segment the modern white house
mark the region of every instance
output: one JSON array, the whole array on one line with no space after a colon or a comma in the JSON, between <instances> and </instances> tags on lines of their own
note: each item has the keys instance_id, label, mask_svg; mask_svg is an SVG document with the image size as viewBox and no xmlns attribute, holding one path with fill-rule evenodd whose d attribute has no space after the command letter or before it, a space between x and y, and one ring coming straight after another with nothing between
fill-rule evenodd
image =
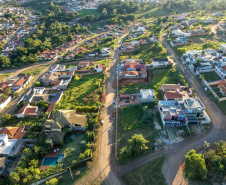
<instances>
[{"instance_id":1,"label":"modern white house","mask_svg":"<svg viewBox=\"0 0 226 185\"><path fill-rule=\"evenodd\" d=\"M111 49L109 48L102 48L101 51L101 55L104 56L109 56L110 54Z\"/></svg>"},{"instance_id":2,"label":"modern white house","mask_svg":"<svg viewBox=\"0 0 226 185\"><path fill-rule=\"evenodd\" d=\"M18 141L17 139L8 139L8 135L0 135L0 156L2 157L11 156L17 145Z\"/></svg>"},{"instance_id":3,"label":"modern white house","mask_svg":"<svg viewBox=\"0 0 226 185\"><path fill-rule=\"evenodd\" d=\"M152 61L153 68L158 67L167 66L169 63L169 59L167 58L153 58L153 63Z\"/></svg>"},{"instance_id":4,"label":"modern white house","mask_svg":"<svg viewBox=\"0 0 226 185\"><path fill-rule=\"evenodd\" d=\"M8 105L8 103L13 99L11 98L13 97L9 96L7 97L2 100L0 98L0 109L4 109L3 108Z\"/></svg>"},{"instance_id":5,"label":"modern white house","mask_svg":"<svg viewBox=\"0 0 226 185\"><path fill-rule=\"evenodd\" d=\"M140 92L141 101L144 102L155 102L156 101L156 97L155 93L153 89L141 89Z\"/></svg>"}]
</instances>

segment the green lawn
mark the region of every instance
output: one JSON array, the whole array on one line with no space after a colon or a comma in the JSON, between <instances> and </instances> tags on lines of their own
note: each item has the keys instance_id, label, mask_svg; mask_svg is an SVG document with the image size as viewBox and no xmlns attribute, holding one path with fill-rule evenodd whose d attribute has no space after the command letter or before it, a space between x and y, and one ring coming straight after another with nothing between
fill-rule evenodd
<instances>
[{"instance_id":1,"label":"green lawn","mask_svg":"<svg viewBox=\"0 0 226 185\"><path fill-rule=\"evenodd\" d=\"M77 160L81 152L82 153L83 153L85 148L82 147L80 143L81 141L85 140L85 138L84 134L80 133L74 133L70 134L67 134L64 138L64 143L60 149L59 153L64 153L65 155L64 159L64 163L68 166L72 165L72 161L75 160ZM71 139L71 135L75 135L75 139Z\"/></svg>"},{"instance_id":2,"label":"green lawn","mask_svg":"<svg viewBox=\"0 0 226 185\"><path fill-rule=\"evenodd\" d=\"M222 79L216 74L217 73L213 71L211 72L203 73L201 74L204 78L206 81L214 81Z\"/></svg>"},{"instance_id":3,"label":"green lawn","mask_svg":"<svg viewBox=\"0 0 226 185\"><path fill-rule=\"evenodd\" d=\"M59 104L61 109L74 109L76 105L77 106L96 106L100 104L99 101L100 95L102 91L103 87L103 83L102 81L104 78L104 74L94 74L92 75L85 75L80 78L76 76L70 83L67 90L64 93Z\"/></svg>"},{"instance_id":4,"label":"green lawn","mask_svg":"<svg viewBox=\"0 0 226 185\"><path fill-rule=\"evenodd\" d=\"M126 184L133 185L165 185L167 184L165 178L162 173L161 170L162 166L164 162L164 158L162 157L160 157L156 159L128 173L123 176L123 178Z\"/></svg>"},{"instance_id":5,"label":"green lawn","mask_svg":"<svg viewBox=\"0 0 226 185\"><path fill-rule=\"evenodd\" d=\"M98 12L94 9L83 9L78 11L79 15L79 16L83 17L87 15L93 15L98 18L100 17L101 13Z\"/></svg>"},{"instance_id":6,"label":"green lawn","mask_svg":"<svg viewBox=\"0 0 226 185\"><path fill-rule=\"evenodd\" d=\"M226 101L222 101L218 102L219 101L214 101L214 96L209 90L208 93L211 98L215 103L219 109L220 109L222 113L226 115Z\"/></svg>"},{"instance_id":7,"label":"green lawn","mask_svg":"<svg viewBox=\"0 0 226 185\"><path fill-rule=\"evenodd\" d=\"M78 66L78 62L77 64L72 64L66 65L66 69L68 69L75 66Z\"/></svg>"},{"instance_id":8,"label":"green lawn","mask_svg":"<svg viewBox=\"0 0 226 185\"><path fill-rule=\"evenodd\" d=\"M4 73L0 74L0 81L2 82L8 77L14 73L12 72L10 73Z\"/></svg>"},{"instance_id":9,"label":"green lawn","mask_svg":"<svg viewBox=\"0 0 226 185\"><path fill-rule=\"evenodd\" d=\"M97 64L99 64L104 65L108 67L110 66L110 63L111 59L105 59L103 60L96 61L95 60L94 65Z\"/></svg>"},{"instance_id":10,"label":"green lawn","mask_svg":"<svg viewBox=\"0 0 226 185\"><path fill-rule=\"evenodd\" d=\"M39 74L46 68L42 66L43 67L35 67L25 70L20 73L19 74L19 75L24 76L31 75L29 74L34 75Z\"/></svg>"}]
</instances>

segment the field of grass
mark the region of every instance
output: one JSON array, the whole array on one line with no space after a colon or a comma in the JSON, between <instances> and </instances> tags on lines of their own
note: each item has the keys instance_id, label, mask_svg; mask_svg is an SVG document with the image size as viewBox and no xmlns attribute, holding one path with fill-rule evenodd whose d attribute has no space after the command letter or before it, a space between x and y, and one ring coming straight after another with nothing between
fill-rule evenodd
<instances>
[{"instance_id":1,"label":"field of grass","mask_svg":"<svg viewBox=\"0 0 226 185\"><path fill-rule=\"evenodd\" d=\"M220 109L222 113L226 115L226 101L222 101L218 102L219 101L214 101L214 96L209 90L208 93L211 98L215 103L219 109Z\"/></svg>"},{"instance_id":2,"label":"field of grass","mask_svg":"<svg viewBox=\"0 0 226 185\"><path fill-rule=\"evenodd\" d=\"M100 104L99 101L100 95L102 91L102 85L103 87L102 81L104 78L104 74L92 74L94 75L89 75L85 76L85 75L80 78L76 76L75 77L70 83L67 89L64 93L59 104L60 104L60 108L65 109L74 109L76 105L77 106L96 106Z\"/></svg>"},{"instance_id":3,"label":"field of grass","mask_svg":"<svg viewBox=\"0 0 226 185\"><path fill-rule=\"evenodd\" d=\"M68 69L75 66L78 66L78 62L77 64L72 64L66 65L66 69Z\"/></svg>"},{"instance_id":4,"label":"field of grass","mask_svg":"<svg viewBox=\"0 0 226 185\"><path fill-rule=\"evenodd\" d=\"M107 67L111 66L110 65L110 63L111 59L105 59L103 60L96 61L95 60L94 65L98 64L105 65Z\"/></svg>"},{"instance_id":5,"label":"field of grass","mask_svg":"<svg viewBox=\"0 0 226 185\"><path fill-rule=\"evenodd\" d=\"M168 56L168 54L166 50L162 45L162 44L158 42L156 43L144 44L140 46L140 48L136 50L132 53L126 53L128 52L122 53L120 55L120 60L131 58L138 59L143 59L145 63L146 64L150 64L152 62L152 58L164 58Z\"/></svg>"},{"instance_id":6,"label":"field of grass","mask_svg":"<svg viewBox=\"0 0 226 185\"><path fill-rule=\"evenodd\" d=\"M8 77L14 73L12 72L10 73L4 73L0 74L0 81L2 82Z\"/></svg>"},{"instance_id":7,"label":"field of grass","mask_svg":"<svg viewBox=\"0 0 226 185\"><path fill-rule=\"evenodd\" d=\"M82 148L81 144L79 143L84 140L85 140L85 138L84 134L80 133L74 133L72 134L67 134L64 139L64 143L60 149L59 153L61 153L65 154L64 160L64 164L65 162L66 166L68 166L72 165L72 161L75 160L77 160L81 152L82 153L83 153L85 148ZM73 139L71 139L71 135L75 135L75 138Z\"/></svg>"},{"instance_id":8,"label":"field of grass","mask_svg":"<svg viewBox=\"0 0 226 185\"><path fill-rule=\"evenodd\" d=\"M214 81L222 79L213 71L211 72L203 73L202 75L206 81Z\"/></svg>"},{"instance_id":9,"label":"field of grass","mask_svg":"<svg viewBox=\"0 0 226 185\"><path fill-rule=\"evenodd\" d=\"M167 184L163 175L161 171L162 166L164 162L164 158L162 157L160 157L156 159L128 173L123 176L123 180L124 180L126 184L133 185L165 185Z\"/></svg>"},{"instance_id":10,"label":"field of grass","mask_svg":"<svg viewBox=\"0 0 226 185\"><path fill-rule=\"evenodd\" d=\"M139 105L130 105L132 106L127 106L119 109L119 115L117 131L117 139L118 157L121 148L128 145L128 141L127 140L131 138L134 134L141 134L143 135L145 139L149 141L149 143L147 143L148 148L149 149L144 152L148 153L154 150L154 147L155 137L157 134L156 130L155 130L153 122L154 116L150 111L151 110L147 107L149 106Z\"/></svg>"},{"instance_id":11,"label":"field of grass","mask_svg":"<svg viewBox=\"0 0 226 185\"><path fill-rule=\"evenodd\" d=\"M35 67L25 70L18 74L21 76L27 76L31 74L32 75L40 74L45 68L46 67L41 66L43 67Z\"/></svg>"},{"instance_id":12,"label":"field of grass","mask_svg":"<svg viewBox=\"0 0 226 185\"><path fill-rule=\"evenodd\" d=\"M98 12L94 9L83 9L78 11L79 15L79 16L84 17L87 15L93 15L98 18L100 17L101 13Z\"/></svg>"}]
</instances>

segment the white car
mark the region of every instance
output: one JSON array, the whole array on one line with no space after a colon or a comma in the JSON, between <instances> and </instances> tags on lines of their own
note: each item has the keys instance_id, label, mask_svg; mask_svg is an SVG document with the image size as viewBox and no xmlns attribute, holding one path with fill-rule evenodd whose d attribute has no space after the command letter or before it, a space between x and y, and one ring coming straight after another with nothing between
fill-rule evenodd
<instances>
[{"instance_id":1,"label":"white car","mask_svg":"<svg viewBox=\"0 0 226 185\"><path fill-rule=\"evenodd\" d=\"M103 126L104 122L104 120L101 121L101 126Z\"/></svg>"}]
</instances>

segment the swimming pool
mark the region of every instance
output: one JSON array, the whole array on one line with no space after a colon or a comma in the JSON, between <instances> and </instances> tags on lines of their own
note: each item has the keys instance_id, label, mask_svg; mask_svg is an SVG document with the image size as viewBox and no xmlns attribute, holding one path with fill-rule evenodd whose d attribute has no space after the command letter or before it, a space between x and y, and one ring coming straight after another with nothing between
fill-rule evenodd
<instances>
[{"instance_id":1,"label":"swimming pool","mask_svg":"<svg viewBox=\"0 0 226 185\"><path fill-rule=\"evenodd\" d=\"M42 165L45 166L58 166L56 165L60 162L63 162L64 158L64 154L57 154L56 157L45 157L43 162Z\"/></svg>"}]
</instances>

